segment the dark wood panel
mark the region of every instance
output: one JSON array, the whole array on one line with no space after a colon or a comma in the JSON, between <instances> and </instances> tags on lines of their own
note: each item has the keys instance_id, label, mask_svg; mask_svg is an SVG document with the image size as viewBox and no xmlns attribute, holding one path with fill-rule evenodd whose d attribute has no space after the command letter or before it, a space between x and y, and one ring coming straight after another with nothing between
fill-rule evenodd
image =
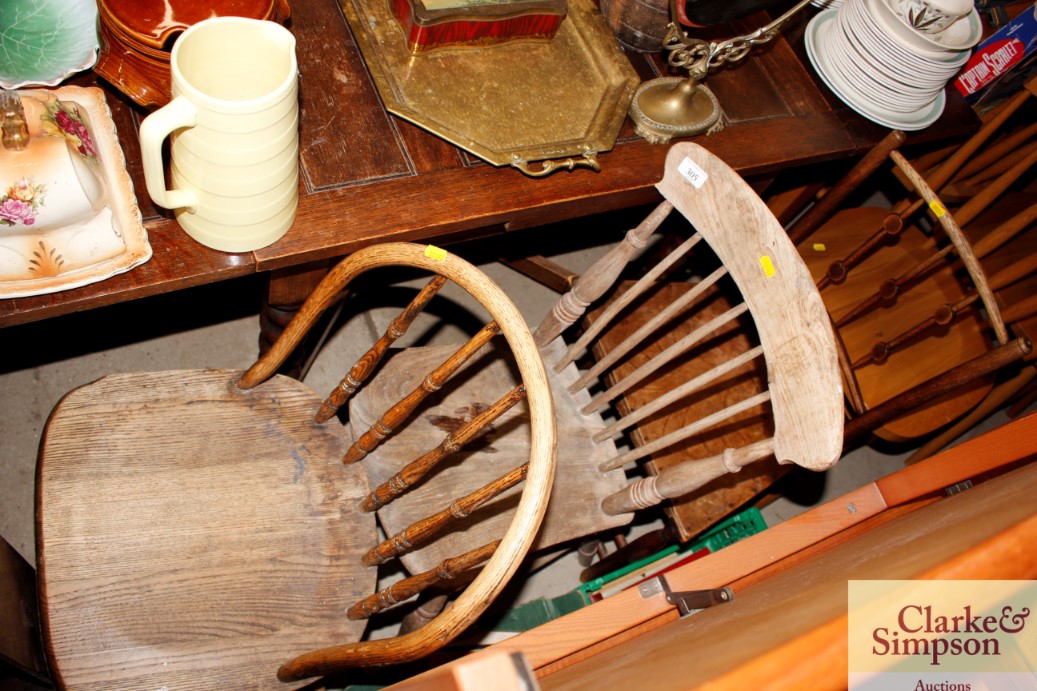
<instances>
[{"instance_id":1,"label":"dark wood panel","mask_svg":"<svg viewBox=\"0 0 1037 691\"><path fill-rule=\"evenodd\" d=\"M584 169L558 173L543 179L528 178L515 169L478 165L462 172L447 170L417 177L382 181L375 192L371 186L358 186L327 191L318 198L303 199L297 224L280 242L255 252L259 270L278 268L292 263L341 255L373 242L393 240L450 239L451 235L485 225L514 222L513 228L558 221L609 209L609 198L620 197L624 203L643 203L656 197L652 187L661 173L667 148L640 140L620 145L599 157L603 170L599 173ZM832 115L813 115L804 117L762 120L749 131L733 126L700 142L745 175L756 175L855 152L854 144ZM805 128L813 134L807 139L801 135Z\"/></svg>"},{"instance_id":2,"label":"dark wood panel","mask_svg":"<svg viewBox=\"0 0 1037 691\"><path fill-rule=\"evenodd\" d=\"M800 15L791 20L783 29L781 40L773 40L769 45L770 49L759 54L758 61L788 106L791 113L797 115L820 112L829 108L830 104L821 91L824 87L818 85L812 66L807 61L802 61L793 48L793 44L802 43L802 33L809 19L808 15Z\"/></svg>"},{"instance_id":3,"label":"dark wood panel","mask_svg":"<svg viewBox=\"0 0 1037 691\"><path fill-rule=\"evenodd\" d=\"M335 2L297 2L292 4L291 30L296 37L300 76L300 154L307 184L312 191L332 186L413 173L388 114L382 109L380 100L340 9Z\"/></svg>"},{"instance_id":4,"label":"dark wood panel","mask_svg":"<svg viewBox=\"0 0 1037 691\"><path fill-rule=\"evenodd\" d=\"M414 169L420 174L448 168L473 164L461 151L445 140L435 136L419 127L401 119L395 118L394 120Z\"/></svg>"},{"instance_id":5,"label":"dark wood panel","mask_svg":"<svg viewBox=\"0 0 1037 691\"><path fill-rule=\"evenodd\" d=\"M297 221L280 242L251 254L224 254L194 243L176 224L170 212L153 205L145 190L136 135L139 120L148 114L103 82L155 254L146 265L96 284L51 295L0 301L0 326L21 323L226 279L257 271L280 269L339 256L363 246L389 240L452 242L467 238L567 220L653 201L667 146L649 144L637 136L628 118L612 151L600 154L601 172L579 169L532 180L513 168L496 168L385 111L336 0L295 0L291 26L299 41L303 185ZM760 178L788 168L862 154L883 137L888 130L861 119L817 81L803 53L801 34L805 18L772 42L756 48L746 61L711 74L707 82L720 97L730 123L721 133L696 139L747 177ZM911 141L965 136L979 122L960 96L951 90L945 115L936 125L912 137ZM627 55L642 79L668 73L664 55ZM762 14L738 25L744 32L766 23ZM73 81L80 85L99 83L95 76L87 72ZM735 35L733 26L712 29L718 39Z\"/></svg>"}]
</instances>

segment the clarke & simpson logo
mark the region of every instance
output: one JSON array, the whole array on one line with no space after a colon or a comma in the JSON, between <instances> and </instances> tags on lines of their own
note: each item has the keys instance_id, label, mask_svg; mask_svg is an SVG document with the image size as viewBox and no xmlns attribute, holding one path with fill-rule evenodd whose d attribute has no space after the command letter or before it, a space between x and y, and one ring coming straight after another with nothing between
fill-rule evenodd
<instances>
[{"instance_id":1,"label":"clarke & simpson logo","mask_svg":"<svg viewBox=\"0 0 1037 691\"><path fill-rule=\"evenodd\" d=\"M937 666L948 656L996 656L1001 654L1001 640L991 633L1017 634L1022 631L1030 614L1029 608L1023 607L1017 610L1011 605L1004 606L998 615L984 615L974 614L971 605L966 605L958 615L935 614L933 605L923 605L910 604L901 608L897 615L895 627L877 627L872 633L873 642L872 653L878 656L919 656L928 658L931 666Z\"/></svg>"},{"instance_id":2,"label":"clarke & simpson logo","mask_svg":"<svg viewBox=\"0 0 1037 691\"><path fill-rule=\"evenodd\" d=\"M1037 623L1030 624L1030 614L1037 605L1037 581L853 581L849 582L848 684L851 689L911 689L915 691L970 691L1006 689L1037 689Z\"/></svg>"}]
</instances>

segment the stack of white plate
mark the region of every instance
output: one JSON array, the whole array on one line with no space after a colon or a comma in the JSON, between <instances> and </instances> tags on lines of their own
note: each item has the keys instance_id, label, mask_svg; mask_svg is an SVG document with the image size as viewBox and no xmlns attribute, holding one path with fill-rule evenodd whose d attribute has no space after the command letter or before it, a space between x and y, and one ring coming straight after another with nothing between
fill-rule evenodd
<instances>
[{"instance_id":1,"label":"stack of white plate","mask_svg":"<svg viewBox=\"0 0 1037 691\"><path fill-rule=\"evenodd\" d=\"M916 29L895 13L887 0L846 0L838 8L824 10L811 20L806 33L806 47L808 56L821 78L846 104L865 117L887 127L909 131L923 129L938 119L945 105L944 87L959 71L980 39L982 28L979 16L975 9L940 32L929 33Z\"/></svg>"}]
</instances>

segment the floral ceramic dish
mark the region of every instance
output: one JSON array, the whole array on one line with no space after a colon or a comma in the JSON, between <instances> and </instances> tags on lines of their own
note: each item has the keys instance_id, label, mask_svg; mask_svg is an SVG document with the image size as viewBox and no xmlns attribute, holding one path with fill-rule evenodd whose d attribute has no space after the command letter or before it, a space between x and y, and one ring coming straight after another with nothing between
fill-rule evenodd
<instances>
[{"instance_id":1,"label":"floral ceramic dish","mask_svg":"<svg viewBox=\"0 0 1037 691\"><path fill-rule=\"evenodd\" d=\"M29 141L23 151L0 148L0 299L50 293L93 283L126 271L148 260L152 253L110 113L100 88L65 87L55 90L24 90L19 93L28 127Z\"/></svg>"},{"instance_id":2,"label":"floral ceramic dish","mask_svg":"<svg viewBox=\"0 0 1037 691\"><path fill-rule=\"evenodd\" d=\"M97 23L98 12L95 0L1 0L0 5L0 80L0 87L11 89L32 86L54 86L72 74L90 68L97 61L99 46Z\"/></svg>"}]
</instances>

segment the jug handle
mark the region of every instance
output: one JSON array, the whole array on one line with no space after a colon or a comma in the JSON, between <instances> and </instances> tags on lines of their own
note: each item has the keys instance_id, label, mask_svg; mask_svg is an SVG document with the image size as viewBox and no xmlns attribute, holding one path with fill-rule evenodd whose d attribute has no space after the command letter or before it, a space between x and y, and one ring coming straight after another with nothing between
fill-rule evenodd
<instances>
[{"instance_id":1,"label":"jug handle","mask_svg":"<svg viewBox=\"0 0 1037 691\"><path fill-rule=\"evenodd\" d=\"M193 192L182 190L170 190L166 188L162 151L163 140L176 130L185 127L193 127L197 121L197 110L189 100L182 96L177 96L166 105L146 117L141 123L139 134L145 181L148 194L155 203L167 209L185 208L189 213L197 212L197 197Z\"/></svg>"}]
</instances>

